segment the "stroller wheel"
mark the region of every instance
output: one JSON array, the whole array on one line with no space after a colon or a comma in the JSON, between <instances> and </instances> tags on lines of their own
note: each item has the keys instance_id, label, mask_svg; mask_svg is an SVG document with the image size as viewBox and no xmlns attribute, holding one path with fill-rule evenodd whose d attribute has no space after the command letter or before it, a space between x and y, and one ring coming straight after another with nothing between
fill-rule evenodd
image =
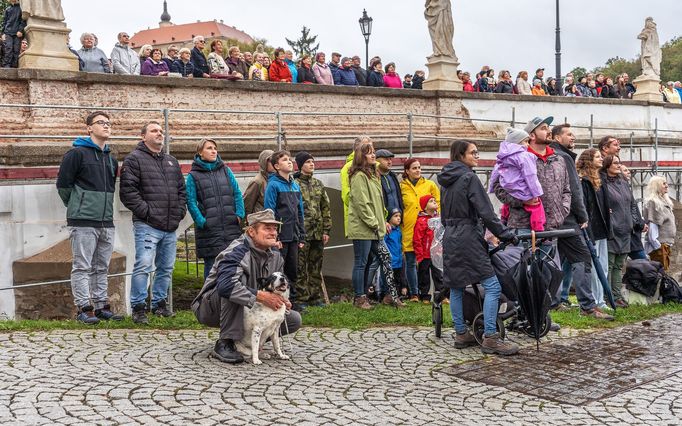
<instances>
[{"instance_id":1,"label":"stroller wheel","mask_svg":"<svg viewBox=\"0 0 682 426\"><path fill-rule=\"evenodd\" d=\"M549 333L552 322L550 313L548 313L545 318L545 320L542 324L540 328L540 334L539 338L546 336ZM530 327L526 325L526 326L522 327L523 332L527 335L532 338L536 338L534 330Z\"/></svg>"},{"instance_id":2,"label":"stroller wheel","mask_svg":"<svg viewBox=\"0 0 682 426\"><path fill-rule=\"evenodd\" d=\"M439 338L441 337L442 333L443 314L442 305L434 303L432 305L432 320L435 327L435 336Z\"/></svg>"},{"instance_id":3,"label":"stroller wheel","mask_svg":"<svg viewBox=\"0 0 682 426\"><path fill-rule=\"evenodd\" d=\"M483 341L484 329L484 321L483 312L479 312L474 318L472 324L472 328L473 334L478 344L481 345ZM496 329L502 339L504 338L506 333L504 324L503 320L498 317L496 320Z\"/></svg>"}]
</instances>

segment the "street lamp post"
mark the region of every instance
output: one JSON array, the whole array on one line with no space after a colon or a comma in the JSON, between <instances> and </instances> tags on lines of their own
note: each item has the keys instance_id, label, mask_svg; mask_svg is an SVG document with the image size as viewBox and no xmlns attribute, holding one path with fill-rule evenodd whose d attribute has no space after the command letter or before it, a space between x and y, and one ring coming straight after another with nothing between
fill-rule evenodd
<instances>
[{"instance_id":1,"label":"street lamp post","mask_svg":"<svg viewBox=\"0 0 682 426\"><path fill-rule=\"evenodd\" d=\"M560 0L556 0L556 19L555 42L555 51L556 49L555 58L556 75L557 85L557 89L559 93L563 95L562 90L563 82L562 78L561 65L561 49L560 26Z\"/></svg>"},{"instance_id":2,"label":"street lamp post","mask_svg":"<svg viewBox=\"0 0 682 426\"><path fill-rule=\"evenodd\" d=\"M371 35L373 19L367 15L366 9L363 9L363 14L359 21L360 26L363 37L364 35L366 46L366 67L369 71L368 47L369 41L370 34Z\"/></svg>"}]
</instances>

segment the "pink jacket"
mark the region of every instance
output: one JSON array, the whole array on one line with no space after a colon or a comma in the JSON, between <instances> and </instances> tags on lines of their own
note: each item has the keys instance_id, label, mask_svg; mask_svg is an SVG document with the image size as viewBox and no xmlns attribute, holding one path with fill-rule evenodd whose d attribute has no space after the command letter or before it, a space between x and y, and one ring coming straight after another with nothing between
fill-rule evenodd
<instances>
[{"instance_id":1,"label":"pink jacket","mask_svg":"<svg viewBox=\"0 0 682 426\"><path fill-rule=\"evenodd\" d=\"M395 73L386 73L383 78L384 80L385 87L396 88L403 88L402 80L401 79L399 75Z\"/></svg>"},{"instance_id":2,"label":"pink jacket","mask_svg":"<svg viewBox=\"0 0 682 426\"><path fill-rule=\"evenodd\" d=\"M323 64L315 63L312 68L315 79L318 84L334 85L332 73L330 69L327 64Z\"/></svg>"}]
</instances>

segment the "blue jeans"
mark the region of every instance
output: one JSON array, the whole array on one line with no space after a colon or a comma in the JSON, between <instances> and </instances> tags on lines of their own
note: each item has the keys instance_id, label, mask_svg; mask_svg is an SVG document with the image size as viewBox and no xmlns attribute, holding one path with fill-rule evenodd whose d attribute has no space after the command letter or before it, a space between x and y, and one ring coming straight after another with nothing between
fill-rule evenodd
<instances>
[{"instance_id":1,"label":"blue jeans","mask_svg":"<svg viewBox=\"0 0 682 426\"><path fill-rule=\"evenodd\" d=\"M204 281L207 278L215 262L216 257L205 257L207 258L203 258L204 262Z\"/></svg>"},{"instance_id":2,"label":"blue jeans","mask_svg":"<svg viewBox=\"0 0 682 426\"><path fill-rule=\"evenodd\" d=\"M595 268L599 266L608 280L608 239L601 239L594 242L597 253L599 265L595 265L593 260L593 266L591 274L591 285L592 291L595 301L600 308L606 306L603 287L599 279Z\"/></svg>"},{"instance_id":3,"label":"blue jeans","mask_svg":"<svg viewBox=\"0 0 682 426\"><path fill-rule=\"evenodd\" d=\"M177 236L174 232L167 232L156 229L145 223L135 221L134 226L135 248L135 261L131 283L131 306L134 307L145 303L148 295L148 289L149 275L155 266L156 269L152 286L152 293L151 308L155 309L159 302L166 299L171 281L175 261Z\"/></svg>"},{"instance_id":4,"label":"blue jeans","mask_svg":"<svg viewBox=\"0 0 682 426\"><path fill-rule=\"evenodd\" d=\"M562 264L562 268L563 276L560 299L560 302L568 302L569 298L569 294L573 279L572 267L571 263L566 260Z\"/></svg>"},{"instance_id":5,"label":"blue jeans","mask_svg":"<svg viewBox=\"0 0 682 426\"><path fill-rule=\"evenodd\" d=\"M485 294L483 306L484 326L484 332L485 336L491 336L497 332L496 322L499 305L499 299L501 292L501 286L497 278L494 274L493 276L482 280L481 284L485 290ZM464 334L467 330L467 326L464 320L462 299L464 288L450 289L450 307L455 329L458 334Z\"/></svg>"},{"instance_id":6,"label":"blue jeans","mask_svg":"<svg viewBox=\"0 0 682 426\"><path fill-rule=\"evenodd\" d=\"M352 280L355 296L360 296L365 295L367 283L372 281L379 266L377 249L378 245L378 240L353 240L354 258L354 264L352 274ZM368 265L370 257L370 252L375 261Z\"/></svg>"},{"instance_id":7,"label":"blue jeans","mask_svg":"<svg viewBox=\"0 0 682 426\"><path fill-rule=\"evenodd\" d=\"M405 252L405 258L406 274L408 285L408 289L410 296L419 296L418 284L416 254L415 256L414 250L410 252Z\"/></svg>"}]
</instances>

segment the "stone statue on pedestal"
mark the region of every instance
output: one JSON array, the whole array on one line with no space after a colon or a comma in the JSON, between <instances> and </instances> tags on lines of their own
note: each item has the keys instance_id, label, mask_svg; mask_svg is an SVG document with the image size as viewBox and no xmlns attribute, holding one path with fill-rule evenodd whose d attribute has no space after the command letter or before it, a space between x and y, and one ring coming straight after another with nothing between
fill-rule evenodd
<instances>
[{"instance_id":1,"label":"stone statue on pedestal","mask_svg":"<svg viewBox=\"0 0 682 426\"><path fill-rule=\"evenodd\" d=\"M646 18L644 28L637 37L641 42L641 59L642 75L633 80L636 87L636 91L633 95L633 99L655 102L662 102L662 96L659 91L660 75L660 66L662 59L662 54L655 22L652 17Z\"/></svg>"},{"instance_id":2,"label":"stone statue on pedestal","mask_svg":"<svg viewBox=\"0 0 682 426\"><path fill-rule=\"evenodd\" d=\"M33 17L59 21L64 21L64 15L60 0L20 0L20 4L24 20L26 20L30 17Z\"/></svg>"},{"instance_id":3,"label":"stone statue on pedestal","mask_svg":"<svg viewBox=\"0 0 682 426\"><path fill-rule=\"evenodd\" d=\"M457 75L457 68L459 64L453 45L454 27L451 4L451 0L426 0L424 15L427 21L433 49L433 53L428 58L427 66L429 70L428 79L423 83L423 88L429 90L462 90L462 84Z\"/></svg>"},{"instance_id":4,"label":"stone statue on pedestal","mask_svg":"<svg viewBox=\"0 0 682 426\"><path fill-rule=\"evenodd\" d=\"M425 17L428 21L428 25L433 48L433 56L445 56L457 59L456 57L453 45L454 27L450 0L427 0L425 7Z\"/></svg>"},{"instance_id":5,"label":"stone statue on pedestal","mask_svg":"<svg viewBox=\"0 0 682 426\"><path fill-rule=\"evenodd\" d=\"M19 68L32 68L56 70L79 71L78 60L70 51L67 46L69 31L64 22L64 15L60 0L20 0L23 18L27 21L25 32L30 47L19 57Z\"/></svg>"},{"instance_id":6,"label":"stone statue on pedestal","mask_svg":"<svg viewBox=\"0 0 682 426\"><path fill-rule=\"evenodd\" d=\"M662 51L660 47L659 39L655 23L652 17L647 17L645 23L645 27L638 36L641 41L641 63L643 75L660 77L660 66L662 59Z\"/></svg>"}]
</instances>

